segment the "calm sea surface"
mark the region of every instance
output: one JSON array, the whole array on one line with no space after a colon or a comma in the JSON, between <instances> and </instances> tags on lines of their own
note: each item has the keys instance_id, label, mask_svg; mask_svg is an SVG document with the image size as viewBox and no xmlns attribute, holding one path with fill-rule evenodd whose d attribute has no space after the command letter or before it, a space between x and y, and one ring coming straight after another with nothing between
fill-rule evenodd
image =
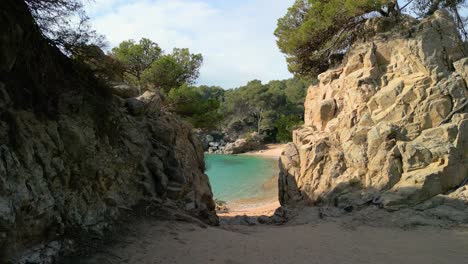
<instances>
[{"instance_id":1,"label":"calm sea surface","mask_svg":"<svg viewBox=\"0 0 468 264\"><path fill-rule=\"evenodd\" d=\"M275 198L277 194L278 161L275 159L252 156L220 155L215 155L207 154L205 157L207 168L206 172L210 179L211 186L214 193L214 198L228 202L243 200L258 200Z\"/></svg>"}]
</instances>

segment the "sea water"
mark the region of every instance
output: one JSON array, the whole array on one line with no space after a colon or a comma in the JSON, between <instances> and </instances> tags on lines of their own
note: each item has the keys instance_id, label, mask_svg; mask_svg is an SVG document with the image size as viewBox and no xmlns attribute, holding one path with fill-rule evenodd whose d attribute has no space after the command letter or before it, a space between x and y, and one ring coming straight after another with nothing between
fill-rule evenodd
<instances>
[{"instance_id":1,"label":"sea water","mask_svg":"<svg viewBox=\"0 0 468 264\"><path fill-rule=\"evenodd\" d=\"M259 157L255 156L239 155L226 155L206 154L205 158L207 169L206 173L209 177L212 189L214 194L214 198L230 203L234 202L245 201L267 200L276 199L277 193L278 162L277 159Z\"/></svg>"}]
</instances>

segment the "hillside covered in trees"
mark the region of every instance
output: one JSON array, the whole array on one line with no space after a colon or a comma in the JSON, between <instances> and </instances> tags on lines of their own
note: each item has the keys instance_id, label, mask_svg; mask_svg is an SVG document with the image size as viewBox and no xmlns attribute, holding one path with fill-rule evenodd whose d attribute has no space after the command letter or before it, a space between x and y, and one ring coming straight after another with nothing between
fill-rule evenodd
<instances>
[{"instance_id":1,"label":"hillside covered in trees","mask_svg":"<svg viewBox=\"0 0 468 264\"><path fill-rule=\"evenodd\" d=\"M228 90L224 90L219 87L197 86L184 86L171 90L168 95L168 100L174 111L189 121L197 128L204 130L217 130L226 132L233 140L244 137L253 132L257 132L265 142L289 142L292 129L303 122L303 107L307 86L306 82L296 79L290 79L281 81L274 81L264 84L258 80L250 81L244 86Z\"/></svg>"},{"instance_id":2,"label":"hillside covered in trees","mask_svg":"<svg viewBox=\"0 0 468 264\"><path fill-rule=\"evenodd\" d=\"M110 47L104 36L100 35L90 27L89 20L84 11L84 4L80 1L58 1L28 0L26 2L45 38L58 47L77 64L92 71L97 78L112 87L120 96L129 97L141 95L147 91L161 93L163 100L164 109L176 113L195 128L201 131L219 131L227 134L227 139L234 141L238 138L247 137L255 131L263 142L290 142L292 129L303 122L303 104L309 82L298 78L274 81L264 84L258 80L252 80L243 86L232 89L225 89L215 86L195 86L203 63L203 55L191 53L187 48L175 48L170 52L164 51L156 41L146 38L138 40L127 39L114 47Z\"/></svg>"},{"instance_id":3,"label":"hillside covered in trees","mask_svg":"<svg viewBox=\"0 0 468 264\"><path fill-rule=\"evenodd\" d=\"M203 61L203 54L193 54L186 48L174 48L171 54L164 52L156 42L146 38L141 38L138 42L131 40L123 41L106 54L97 45L83 45L73 49L71 57L79 64L83 64L92 69L96 76L106 81L112 86L124 87L124 94L136 96L148 91L160 93L164 99L164 108L179 115L196 129L206 132L213 131L218 131L226 134L231 142L239 138L248 137L251 133L256 132L262 142L286 142L291 140L291 130L303 122L303 104L309 82L299 78L284 80L271 81L265 84L258 80L253 80L241 87L230 89L224 89L218 86L195 86Z\"/></svg>"},{"instance_id":4,"label":"hillside covered in trees","mask_svg":"<svg viewBox=\"0 0 468 264\"><path fill-rule=\"evenodd\" d=\"M167 109L181 116L196 129L207 132L212 130L226 133L232 142L238 138L246 137L253 132L259 134L262 142L286 142L291 140L291 130L303 122L303 105L308 85L309 83L298 78L279 81L274 81L264 84L258 80L252 80L245 85L234 89L224 89L218 86L195 86L203 60L202 54L191 54L187 48L175 48L171 54L165 54L158 44L148 39L144 38L136 42L132 40L124 41L114 48L106 56L118 64L116 75L124 82L138 88L139 92L150 91L159 91L165 98L165 104Z\"/></svg>"}]
</instances>

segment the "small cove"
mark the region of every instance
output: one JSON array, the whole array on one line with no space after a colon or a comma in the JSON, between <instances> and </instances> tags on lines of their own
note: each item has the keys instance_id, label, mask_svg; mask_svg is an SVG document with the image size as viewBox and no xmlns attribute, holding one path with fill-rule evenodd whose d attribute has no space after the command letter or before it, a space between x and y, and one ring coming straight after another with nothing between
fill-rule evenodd
<instances>
[{"instance_id":1,"label":"small cove","mask_svg":"<svg viewBox=\"0 0 468 264\"><path fill-rule=\"evenodd\" d=\"M255 156L237 155L228 155L206 154L205 158L207 169L206 173L209 177L215 199L221 200L237 207L250 207L273 201L277 199L277 186L278 162L276 158L268 158Z\"/></svg>"}]
</instances>

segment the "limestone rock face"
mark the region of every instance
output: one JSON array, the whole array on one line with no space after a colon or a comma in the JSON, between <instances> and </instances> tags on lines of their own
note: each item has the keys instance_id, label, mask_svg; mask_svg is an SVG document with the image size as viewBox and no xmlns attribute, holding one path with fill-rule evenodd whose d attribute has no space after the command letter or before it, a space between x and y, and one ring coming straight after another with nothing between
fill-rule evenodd
<instances>
[{"instance_id":1,"label":"limestone rock face","mask_svg":"<svg viewBox=\"0 0 468 264\"><path fill-rule=\"evenodd\" d=\"M281 158L282 171L279 179L280 199L283 205L302 203L332 203L340 207L372 202L380 204L385 208L393 209L420 204L440 195L446 195L437 201L449 200L447 194L465 184L468 177L468 109L467 105L468 57L451 17L445 11L438 11L435 15L419 22L413 21L405 28L379 34L367 41L354 44L343 64L320 75L318 84L310 87L305 103L305 126L293 132L293 144L288 145ZM458 191L459 196L465 195L467 191Z\"/></svg>"},{"instance_id":2,"label":"limestone rock face","mask_svg":"<svg viewBox=\"0 0 468 264\"><path fill-rule=\"evenodd\" d=\"M98 236L113 225L115 220L138 204L168 201L208 223L214 224L218 222L209 182L206 174L202 147L200 142L193 136L190 128L178 118L161 110L161 98L155 93L146 93L139 97L125 100L109 93L92 75L85 72L78 76L68 59L44 40L35 25L23 1L4 0L0 4L0 17L2 36L0 40L0 255L0 263L51 263L66 244L64 239L71 234ZM26 253L28 258L21 258Z\"/></svg>"}]
</instances>

